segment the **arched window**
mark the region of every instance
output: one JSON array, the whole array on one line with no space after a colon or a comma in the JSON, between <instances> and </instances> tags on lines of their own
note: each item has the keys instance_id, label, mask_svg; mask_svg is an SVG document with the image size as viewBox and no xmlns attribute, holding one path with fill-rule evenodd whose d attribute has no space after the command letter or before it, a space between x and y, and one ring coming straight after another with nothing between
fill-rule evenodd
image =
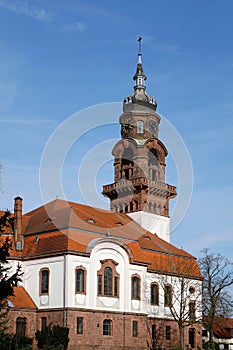
<instances>
[{"instance_id":1,"label":"arched window","mask_svg":"<svg viewBox=\"0 0 233 350\"><path fill-rule=\"evenodd\" d=\"M126 148L123 153L122 155L121 166L121 178L130 179L133 175L133 169L134 165L133 158L133 152L130 148Z\"/></svg>"},{"instance_id":2,"label":"arched window","mask_svg":"<svg viewBox=\"0 0 233 350\"><path fill-rule=\"evenodd\" d=\"M152 283L151 286L151 304L154 305L158 305L159 303L159 287L157 283Z\"/></svg>"},{"instance_id":3,"label":"arched window","mask_svg":"<svg viewBox=\"0 0 233 350\"><path fill-rule=\"evenodd\" d=\"M192 348L196 347L195 346L195 328L190 328L189 331L189 344L191 347Z\"/></svg>"},{"instance_id":4,"label":"arched window","mask_svg":"<svg viewBox=\"0 0 233 350\"><path fill-rule=\"evenodd\" d=\"M117 271L116 270L116 266L119 264L114 261L109 259L108 259L106 260L101 261L101 268L97 273L97 293L100 297L101 296L119 297L119 275Z\"/></svg>"},{"instance_id":5,"label":"arched window","mask_svg":"<svg viewBox=\"0 0 233 350\"><path fill-rule=\"evenodd\" d=\"M132 276L131 281L131 293L132 299L140 299L140 278L136 276Z\"/></svg>"},{"instance_id":6,"label":"arched window","mask_svg":"<svg viewBox=\"0 0 233 350\"><path fill-rule=\"evenodd\" d=\"M158 158L159 160L158 151L155 149L153 148L149 150L148 155L148 159L149 175L152 180L160 180L161 167Z\"/></svg>"},{"instance_id":7,"label":"arched window","mask_svg":"<svg viewBox=\"0 0 233 350\"><path fill-rule=\"evenodd\" d=\"M190 321L195 321L195 302L193 301L192 300L189 304L189 317Z\"/></svg>"},{"instance_id":8,"label":"arched window","mask_svg":"<svg viewBox=\"0 0 233 350\"><path fill-rule=\"evenodd\" d=\"M49 294L49 275L50 273L48 268L44 268L40 270L40 294Z\"/></svg>"},{"instance_id":9,"label":"arched window","mask_svg":"<svg viewBox=\"0 0 233 350\"><path fill-rule=\"evenodd\" d=\"M112 269L110 267L106 267L104 270L104 295L109 296L113 295L112 294L112 281L113 283L112 278L113 274L112 273Z\"/></svg>"},{"instance_id":10,"label":"arched window","mask_svg":"<svg viewBox=\"0 0 233 350\"><path fill-rule=\"evenodd\" d=\"M25 337L26 333L26 318L18 317L16 320L16 334L19 336Z\"/></svg>"},{"instance_id":11,"label":"arched window","mask_svg":"<svg viewBox=\"0 0 233 350\"><path fill-rule=\"evenodd\" d=\"M143 134L144 132L144 122L142 120L138 120L140 121L137 121L137 133L139 134Z\"/></svg>"},{"instance_id":12,"label":"arched window","mask_svg":"<svg viewBox=\"0 0 233 350\"><path fill-rule=\"evenodd\" d=\"M164 306L169 307L167 306L171 306L172 298L172 289L170 285L166 285L164 291Z\"/></svg>"},{"instance_id":13,"label":"arched window","mask_svg":"<svg viewBox=\"0 0 233 350\"><path fill-rule=\"evenodd\" d=\"M107 336L111 336L112 334L112 321L109 319L105 319L103 322L103 335Z\"/></svg>"},{"instance_id":14,"label":"arched window","mask_svg":"<svg viewBox=\"0 0 233 350\"><path fill-rule=\"evenodd\" d=\"M82 268L76 268L75 272L76 292L77 293L85 293L85 276L86 272L84 268L80 267Z\"/></svg>"}]
</instances>

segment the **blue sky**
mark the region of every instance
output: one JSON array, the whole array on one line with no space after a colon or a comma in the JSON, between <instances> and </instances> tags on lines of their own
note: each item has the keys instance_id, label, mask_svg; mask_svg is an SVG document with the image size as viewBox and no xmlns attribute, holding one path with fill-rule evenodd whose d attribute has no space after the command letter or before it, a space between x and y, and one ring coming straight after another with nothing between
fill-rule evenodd
<instances>
[{"instance_id":1,"label":"blue sky","mask_svg":"<svg viewBox=\"0 0 233 350\"><path fill-rule=\"evenodd\" d=\"M135 71L137 56L137 38L140 34L143 38L142 46L144 70L147 76L147 91L158 100L158 112L170 121L184 140L189 151L193 166L194 182L191 204L182 222L172 234L172 242L196 255L206 246L231 258L233 242L232 227L232 208L231 199L233 195L232 177L233 125L233 23L232 19L233 1L200 0L120 1L36 0L30 1L0 0L0 161L2 165L0 207L13 209L13 197L20 194L24 199L24 212L41 205L39 178L39 167L44 148L55 128L76 112L94 105L112 102L120 102L131 93L133 86L132 77ZM64 162L63 181L67 199L79 202L85 202L77 188L77 171L82 160L89 151L106 140L120 138L120 131L117 116L114 125L97 128L84 135L79 144L74 144ZM112 162L108 160L96 176L97 192L101 193L101 185L113 182ZM167 182L179 186L174 163L170 156L167 167ZM88 178L82 189L89 192ZM100 199L100 207L109 205ZM50 192L52 198L59 194Z\"/></svg>"}]
</instances>

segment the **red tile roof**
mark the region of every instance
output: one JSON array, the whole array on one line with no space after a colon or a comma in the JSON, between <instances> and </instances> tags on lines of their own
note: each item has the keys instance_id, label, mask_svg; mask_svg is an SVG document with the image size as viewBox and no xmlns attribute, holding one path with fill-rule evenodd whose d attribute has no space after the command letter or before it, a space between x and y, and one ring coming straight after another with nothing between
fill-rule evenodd
<instances>
[{"instance_id":1,"label":"red tile roof","mask_svg":"<svg viewBox=\"0 0 233 350\"><path fill-rule=\"evenodd\" d=\"M9 302L9 306L12 307L26 309L30 308L31 309L36 309L36 306L31 298L24 288L21 286L17 286L19 287L14 287L14 296L13 296L8 297L8 300L13 304L12 306Z\"/></svg>"},{"instance_id":2,"label":"red tile roof","mask_svg":"<svg viewBox=\"0 0 233 350\"><path fill-rule=\"evenodd\" d=\"M215 337L218 338L229 339L233 338L233 318L226 318L222 316L220 317L216 317L214 321L214 325L213 329ZM208 323L208 319L206 318L205 317L203 321L206 326Z\"/></svg>"},{"instance_id":3,"label":"red tile roof","mask_svg":"<svg viewBox=\"0 0 233 350\"><path fill-rule=\"evenodd\" d=\"M24 252L13 251L12 255L19 256L20 253L23 259L31 258L43 255L63 254L65 252L73 252L77 254L89 254L96 239L111 239L125 246L131 253L131 262L146 264L150 270L161 271L168 273L175 272L194 276L200 279L201 275L196 260L193 256L181 249L177 248L171 244L163 240L156 235L146 231L125 214L116 213L72 202L57 199L49 203L23 215Z\"/></svg>"}]
</instances>

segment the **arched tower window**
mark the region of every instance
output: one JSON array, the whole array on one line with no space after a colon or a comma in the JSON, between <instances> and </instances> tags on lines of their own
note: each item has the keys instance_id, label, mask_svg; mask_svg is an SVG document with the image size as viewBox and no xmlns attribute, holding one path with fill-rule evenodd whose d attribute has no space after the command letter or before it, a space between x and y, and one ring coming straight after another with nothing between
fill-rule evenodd
<instances>
[{"instance_id":1,"label":"arched tower window","mask_svg":"<svg viewBox=\"0 0 233 350\"><path fill-rule=\"evenodd\" d=\"M133 158L133 153L131 149L130 148L126 148L123 153L122 157L121 166L121 178L130 179L133 175L133 169L134 165Z\"/></svg>"},{"instance_id":2,"label":"arched tower window","mask_svg":"<svg viewBox=\"0 0 233 350\"><path fill-rule=\"evenodd\" d=\"M142 120L138 120L140 121L137 121L137 133L139 134L143 134L144 132L144 122Z\"/></svg>"},{"instance_id":3,"label":"arched tower window","mask_svg":"<svg viewBox=\"0 0 233 350\"><path fill-rule=\"evenodd\" d=\"M153 180L159 180L160 178L160 165L158 159L158 151L153 148L149 150L148 157L148 163L149 177Z\"/></svg>"}]
</instances>

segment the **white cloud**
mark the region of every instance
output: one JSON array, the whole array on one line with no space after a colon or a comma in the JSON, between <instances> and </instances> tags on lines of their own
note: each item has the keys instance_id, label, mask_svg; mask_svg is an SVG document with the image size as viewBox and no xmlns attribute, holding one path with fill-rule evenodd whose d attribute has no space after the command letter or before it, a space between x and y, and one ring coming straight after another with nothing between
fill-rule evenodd
<instances>
[{"instance_id":1,"label":"white cloud","mask_svg":"<svg viewBox=\"0 0 233 350\"><path fill-rule=\"evenodd\" d=\"M25 1L23 2L14 2L6 0L0 0L0 7L4 8L10 11L20 15L25 15L39 21L46 22L50 21L53 17L54 15L51 11L46 9L42 7L37 7L32 5Z\"/></svg>"},{"instance_id":2,"label":"white cloud","mask_svg":"<svg viewBox=\"0 0 233 350\"><path fill-rule=\"evenodd\" d=\"M85 23L81 22L77 22L75 23L67 24L63 25L62 30L66 32L84 32L82 31L86 30L86 26Z\"/></svg>"}]
</instances>

